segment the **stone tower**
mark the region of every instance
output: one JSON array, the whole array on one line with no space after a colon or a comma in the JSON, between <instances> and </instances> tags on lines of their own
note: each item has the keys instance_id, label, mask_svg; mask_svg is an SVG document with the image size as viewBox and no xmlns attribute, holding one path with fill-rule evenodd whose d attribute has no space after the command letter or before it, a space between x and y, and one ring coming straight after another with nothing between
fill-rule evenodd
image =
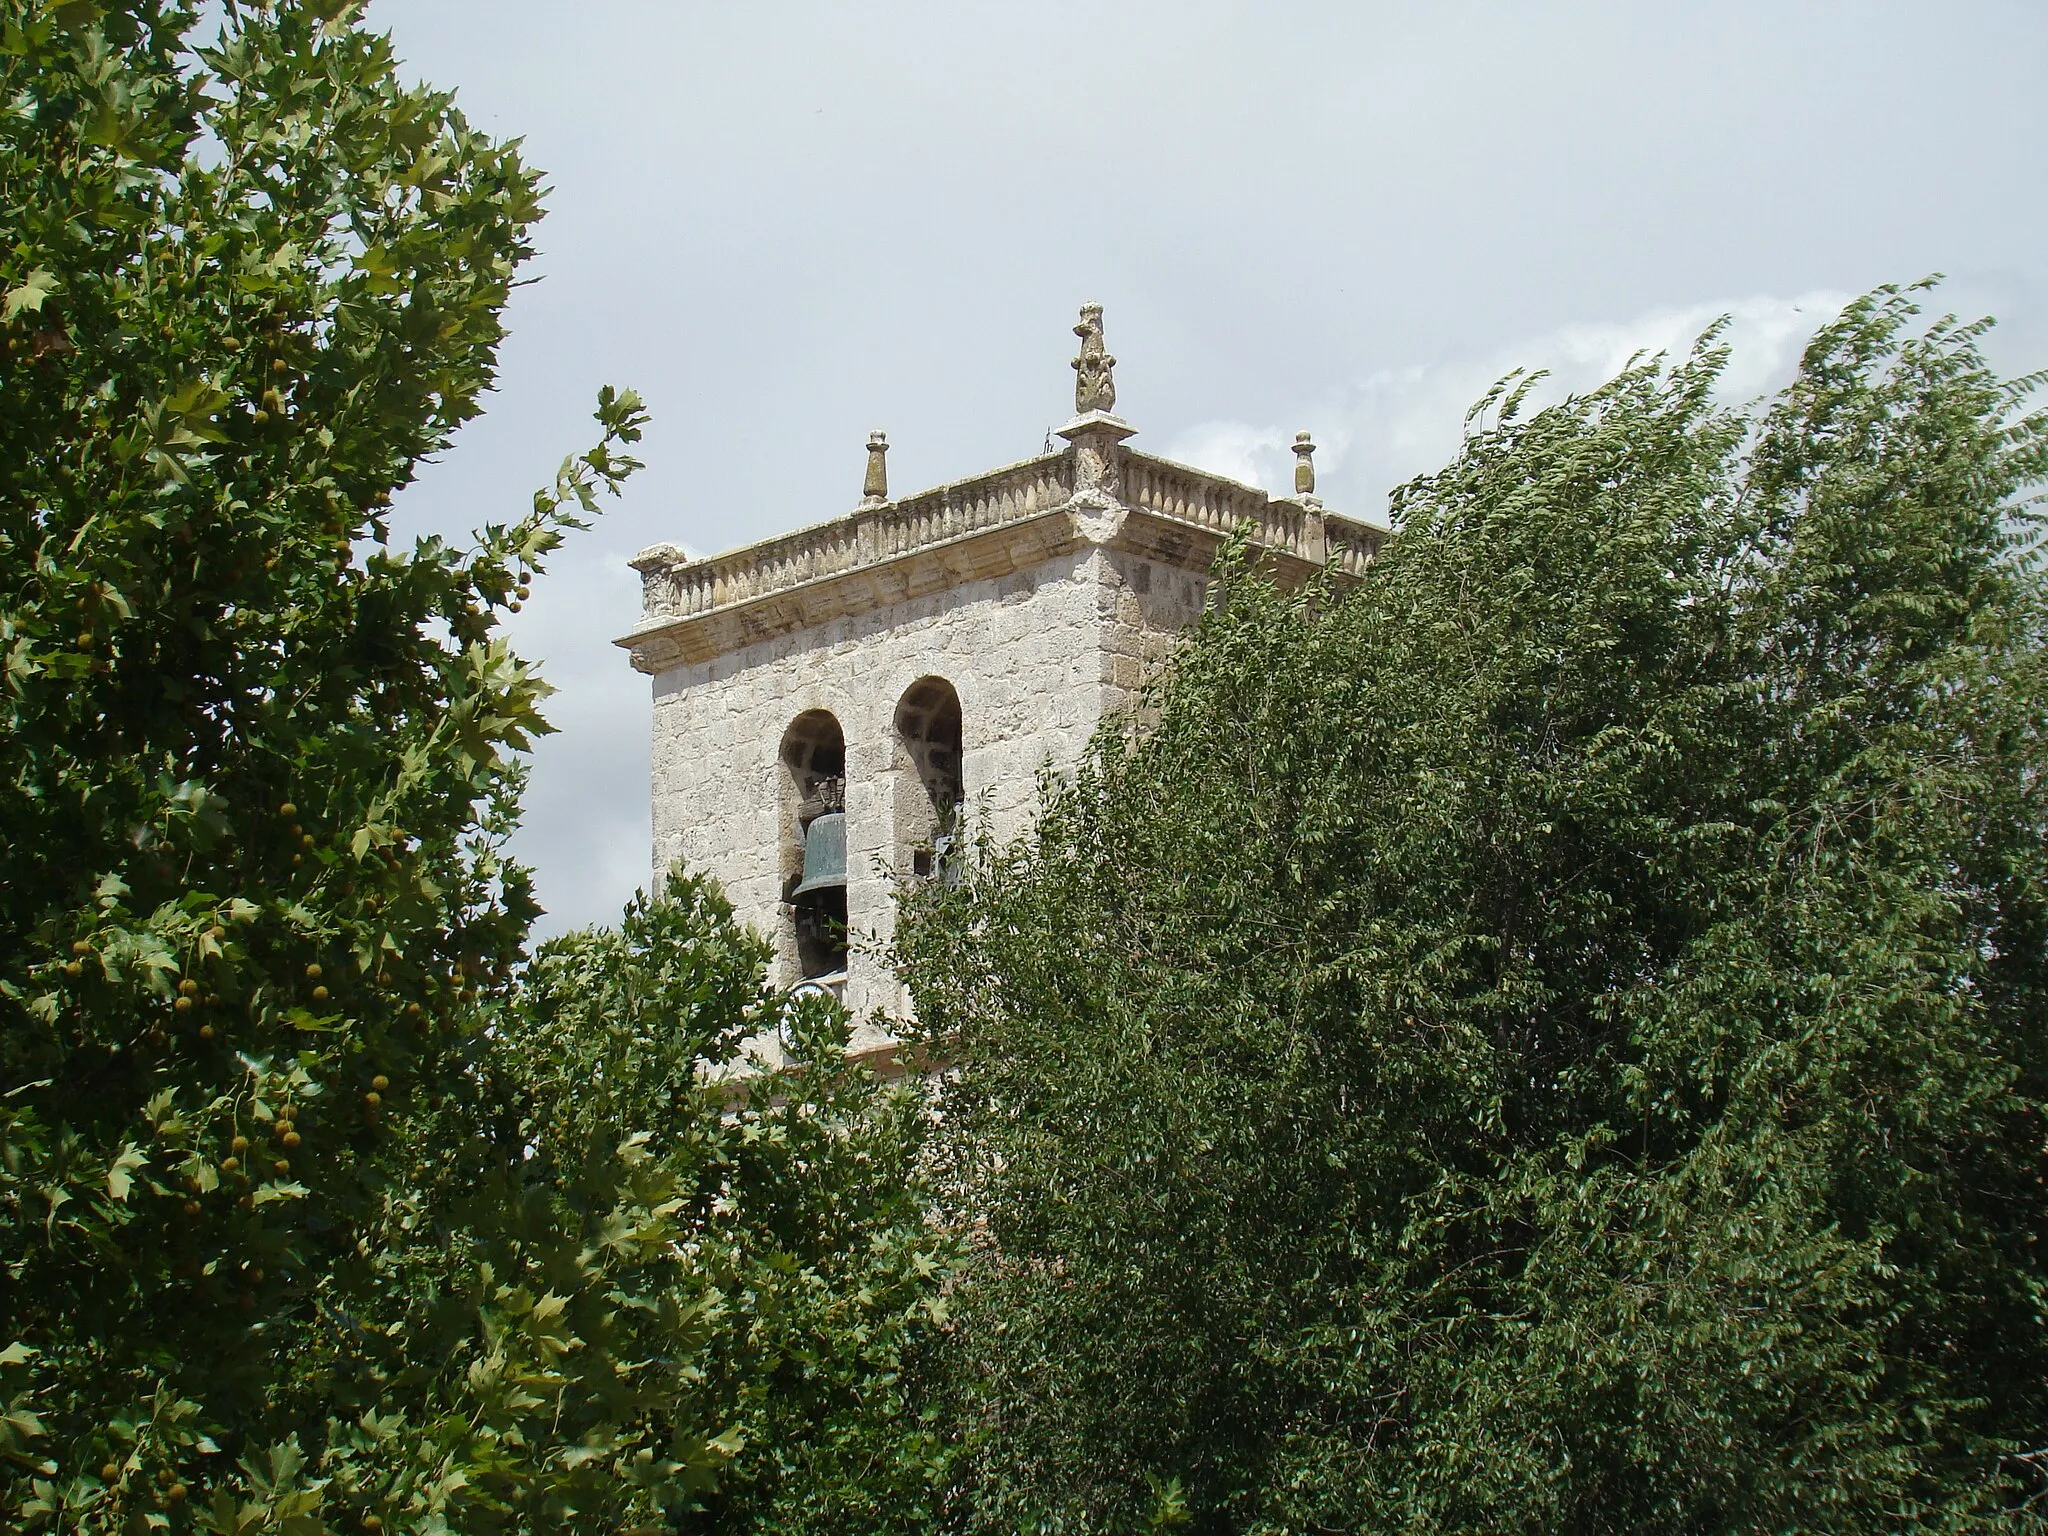
<instances>
[{"instance_id":1,"label":"stone tower","mask_svg":"<svg viewBox=\"0 0 2048 1536\"><path fill-rule=\"evenodd\" d=\"M657 873L679 859L719 878L742 918L774 941L782 983L814 982L839 994L864 1024L854 1044L888 1064L890 1036L873 1016L904 1018L908 1000L878 953L893 929L895 882L944 877L962 817L985 818L999 837L1027 826L1040 767L1071 768L1099 723L1129 706L1179 630L1202 612L1210 565L1224 537L1241 526L1287 578L1327 565L1354 577L1374 555L1384 530L1326 511L1314 494L1313 445L1300 434L1294 497L1284 498L1128 447L1134 429L1115 414L1114 359L1104 347L1100 305L1085 306L1078 326L1074 418L1056 432L1064 445L1041 456L903 498L888 495L884 435L870 436L862 501L847 514L704 560L658 544L632 562L643 575L643 617L619 643L653 682L653 854Z\"/></svg>"}]
</instances>

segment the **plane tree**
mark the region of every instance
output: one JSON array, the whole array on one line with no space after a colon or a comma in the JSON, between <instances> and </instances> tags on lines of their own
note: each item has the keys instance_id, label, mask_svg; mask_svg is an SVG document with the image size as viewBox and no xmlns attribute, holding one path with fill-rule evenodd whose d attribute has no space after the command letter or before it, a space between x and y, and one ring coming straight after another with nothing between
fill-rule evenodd
<instances>
[{"instance_id":1,"label":"plane tree","mask_svg":"<svg viewBox=\"0 0 2048 1536\"><path fill-rule=\"evenodd\" d=\"M542 203L518 148L472 129L444 90L403 83L389 44L344 0L10 0L0 7L0 1133L0 1523L17 1530L617 1530L721 1508L728 1524L871 1497L900 1471L899 1512L915 1508L925 1433L892 1386L904 1341L932 1323L938 1253L919 1216L900 1115L837 1054L844 1021L765 986L765 954L712 889L680 876L609 930L528 953L532 881L504 852L546 687L499 632L563 538L630 474L644 413L631 393L601 394L597 437L532 503L463 543L391 541L392 500L480 408ZM768 1095L715 1082L760 1030L784 1031L809 1063Z\"/></svg>"}]
</instances>

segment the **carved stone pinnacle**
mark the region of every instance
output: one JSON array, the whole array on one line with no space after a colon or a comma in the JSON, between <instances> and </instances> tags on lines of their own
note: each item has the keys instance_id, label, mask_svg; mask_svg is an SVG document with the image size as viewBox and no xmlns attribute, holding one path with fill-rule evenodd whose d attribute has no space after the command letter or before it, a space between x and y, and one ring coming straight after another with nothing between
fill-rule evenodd
<instances>
[{"instance_id":1,"label":"carved stone pinnacle","mask_svg":"<svg viewBox=\"0 0 2048 1536\"><path fill-rule=\"evenodd\" d=\"M1071 363L1076 372L1075 402L1077 414L1084 415L1092 411L1113 412L1116 398L1113 374L1115 358L1105 351L1102 318L1103 309L1099 303L1082 305L1079 322L1073 329L1081 341L1080 355Z\"/></svg>"},{"instance_id":2,"label":"carved stone pinnacle","mask_svg":"<svg viewBox=\"0 0 2048 1536\"><path fill-rule=\"evenodd\" d=\"M869 434L867 445L867 461L863 489L863 499L868 502L886 502L888 495L887 485L886 456L889 446L885 432L875 431Z\"/></svg>"},{"instance_id":3,"label":"carved stone pinnacle","mask_svg":"<svg viewBox=\"0 0 2048 1536\"><path fill-rule=\"evenodd\" d=\"M1297 495L1307 496L1315 493L1316 483L1313 456L1315 449L1310 433L1304 431L1296 434L1292 449L1297 458L1294 479L1294 487Z\"/></svg>"}]
</instances>

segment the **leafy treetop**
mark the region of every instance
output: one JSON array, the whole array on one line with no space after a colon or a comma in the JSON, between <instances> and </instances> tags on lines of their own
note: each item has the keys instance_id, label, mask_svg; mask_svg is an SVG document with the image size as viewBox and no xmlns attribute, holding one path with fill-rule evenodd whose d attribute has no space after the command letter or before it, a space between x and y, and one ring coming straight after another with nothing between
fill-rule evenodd
<instances>
[{"instance_id":1,"label":"leafy treetop","mask_svg":"<svg viewBox=\"0 0 2048 1536\"><path fill-rule=\"evenodd\" d=\"M961 1331L947 1391L970 1439L957 1497L971 1529L1092 1532L1183 1521L1202 1531L1689 1532L2039 1529L2047 1507L2048 953L2043 581L2033 533L2048 425L1976 352L1981 327L1917 323L1912 293L1881 290L1818 332L1792 385L1757 412L1717 406L1718 336L1676 363L1642 358L1600 390L1531 413L1523 380L1482 401L1457 461L1397 494L1395 535L1355 589L1281 592L1238 561L1156 697L1157 728L1104 739L1028 840L995 850L963 890L929 892L900 938L923 1025L957 1056L940 1130L942 1190L976 1247L957 1294Z\"/></svg>"}]
</instances>

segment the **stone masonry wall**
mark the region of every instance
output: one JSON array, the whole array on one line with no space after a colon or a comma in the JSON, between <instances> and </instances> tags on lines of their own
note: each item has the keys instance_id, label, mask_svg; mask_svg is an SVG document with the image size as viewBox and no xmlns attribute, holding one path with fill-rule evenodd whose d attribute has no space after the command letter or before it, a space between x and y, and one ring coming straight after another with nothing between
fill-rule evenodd
<instances>
[{"instance_id":1,"label":"stone masonry wall","mask_svg":"<svg viewBox=\"0 0 2048 1536\"><path fill-rule=\"evenodd\" d=\"M1201 610L1203 577L1101 548L1083 548L1033 568L831 622L659 673L654 682L654 851L658 868L680 859L719 878L743 919L778 944L778 981L798 979L793 932L782 898L787 858L778 750L788 724L805 710L827 709L839 720L847 748L848 920L855 937L845 999L857 1018L907 1013L900 986L871 952L893 928L892 877L907 853L893 846L897 795L923 793L894 738L895 710L907 689L924 677L943 677L957 690L962 710L963 779L969 814L1003 837L1024 830L1033 811L1040 764L1070 769L1105 713L1126 708L1172 633ZM884 1044L888 1038L865 1027L856 1048Z\"/></svg>"}]
</instances>

